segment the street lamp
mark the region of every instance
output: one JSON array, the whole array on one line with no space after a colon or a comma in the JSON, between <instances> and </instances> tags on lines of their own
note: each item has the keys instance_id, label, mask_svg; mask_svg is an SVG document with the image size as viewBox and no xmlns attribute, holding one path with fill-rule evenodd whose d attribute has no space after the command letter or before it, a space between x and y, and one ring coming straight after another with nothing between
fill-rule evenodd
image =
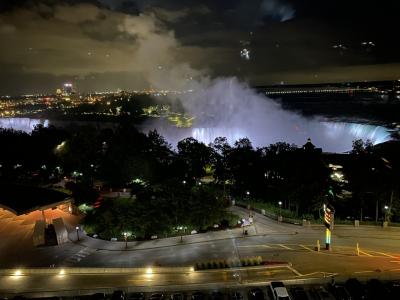
<instances>
[{"instance_id":1,"label":"street lamp","mask_svg":"<svg viewBox=\"0 0 400 300\"><path fill-rule=\"evenodd\" d=\"M386 204L384 207L385 213L385 222L387 222L387 213L389 208Z\"/></svg>"},{"instance_id":2,"label":"street lamp","mask_svg":"<svg viewBox=\"0 0 400 300\"><path fill-rule=\"evenodd\" d=\"M80 241L79 234L79 226L76 226L75 230L76 228L77 237L77 241Z\"/></svg>"},{"instance_id":3,"label":"street lamp","mask_svg":"<svg viewBox=\"0 0 400 300\"><path fill-rule=\"evenodd\" d=\"M180 242L183 242L183 232L186 233L186 231L187 227L185 226L179 226L178 225L177 230L180 231Z\"/></svg>"},{"instance_id":4,"label":"street lamp","mask_svg":"<svg viewBox=\"0 0 400 300\"><path fill-rule=\"evenodd\" d=\"M128 247L127 242L128 237L128 233L127 232L123 232L123 234L125 242L125 249L129 248Z\"/></svg>"},{"instance_id":5,"label":"street lamp","mask_svg":"<svg viewBox=\"0 0 400 300\"><path fill-rule=\"evenodd\" d=\"M279 213L280 219L282 217L281 212L282 201L280 201L278 202L279 206Z\"/></svg>"}]
</instances>

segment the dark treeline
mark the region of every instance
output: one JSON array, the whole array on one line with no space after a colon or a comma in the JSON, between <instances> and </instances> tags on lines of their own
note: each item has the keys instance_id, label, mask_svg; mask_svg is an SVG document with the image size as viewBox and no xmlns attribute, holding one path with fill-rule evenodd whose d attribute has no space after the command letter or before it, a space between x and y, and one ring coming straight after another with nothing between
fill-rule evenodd
<instances>
[{"instance_id":1,"label":"dark treeline","mask_svg":"<svg viewBox=\"0 0 400 300\"><path fill-rule=\"evenodd\" d=\"M374 146L367 142L355 141L350 154L329 154L318 151L308 142L303 148L281 142L260 148L254 148L249 140L244 137L231 146L224 137L217 138L208 146L192 138L182 139L174 150L155 130L147 134L139 133L132 124L122 124L118 128L99 130L89 126L69 131L52 127L46 128L39 126L30 134L9 130L0 130L0 173L2 181L29 184L46 185L57 182L65 176L72 180L76 201L89 203L96 198L95 193L89 192L94 182L100 180L110 187L130 187L137 198L157 195L156 199L165 199L152 204L168 212L168 204L175 202L170 209L178 211L178 201L171 201L183 185L189 192L180 198L196 198L198 194L191 194L190 188L207 189L208 197L213 194L225 204L231 199L244 200L251 199L276 204L281 200L284 209L291 210L296 217L318 218L322 204L328 202L335 206L337 217L357 219L381 219L385 216L398 221L399 164L399 145L395 142ZM202 207L200 198L198 203L187 203L180 214L170 214L175 220L185 220L185 215L198 213L193 207ZM343 178L339 181L334 178L332 169L329 164L343 165ZM187 220L183 222L202 227L210 224L200 224ZM139 229L145 234L155 230ZM151 189L152 195L145 196ZM152 211L151 206L143 209Z\"/></svg>"}]
</instances>

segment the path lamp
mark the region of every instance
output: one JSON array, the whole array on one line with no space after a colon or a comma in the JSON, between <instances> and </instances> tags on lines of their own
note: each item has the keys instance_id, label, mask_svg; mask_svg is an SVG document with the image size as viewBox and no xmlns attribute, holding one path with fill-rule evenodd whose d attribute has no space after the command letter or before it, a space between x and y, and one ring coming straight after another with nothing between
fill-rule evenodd
<instances>
[{"instance_id":1,"label":"path lamp","mask_svg":"<svg viewBox=\"0 0 400 300\"><path fill-rule=\"evenodd\" d=\"M385 213L385 222L387 222L387 213L389 208L386 204L384 207Z\"/></svg>"},{"instance_id":2,"label":"path lamp","mask_svg":"<svg viewBox=\"0 0 400 300\"><path fill-rule=\"evenodd\" d=\"M282 205L282 201L280 201L278 202L279 208L279 214L280 218L282 218L281 209Z\"/></svg>"},{"instance_id":3,"label":"path lamp","mask_svg":"<svg viewBox=\"0 0 400 300\"><path fill-rule=\"evenodd\" d=\"M79 234L79 226L76 226L75 230L76 228L77 237L77 241L80 241Z\"/></svg>"},{"instance_id":4,"label":"path lamp","mask_svg":"<svg viewBox=\"0 0 400 300\"><path fill-rule=\"evenodd\" d=\"M123 234L125 242L125 249L129 248L128 247L127 241L128 239L128 233L127 232L123 232Z\"/></svg>"},{"instance_id":5,"label":"path lamp","mask_svg":"<svg viewBox=\"0 0 400 300\"><path fill-rule=\"evenodd\" d=\"M183 232L186 233L186 231L187 227L185 226L180 226L176 228L180 231L180 242L183 242Z\"/></svg>"}]
</instances>

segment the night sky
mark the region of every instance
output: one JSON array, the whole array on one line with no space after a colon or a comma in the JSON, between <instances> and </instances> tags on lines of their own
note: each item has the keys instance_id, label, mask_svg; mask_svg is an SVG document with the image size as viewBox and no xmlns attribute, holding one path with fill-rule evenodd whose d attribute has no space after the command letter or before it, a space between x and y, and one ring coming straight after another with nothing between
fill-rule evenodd
<instances>
[{"instance_id":1,"label":"night sky","mask_svg":"<svg viewBox=\"0 0 400 300\"><path fill-rule=\"evenodd\" d=\"M173 65L180 65L179 77L185 72L185 76L236 76L254 85L285 83L302 83L399 79L400 75L400 41L398 37L400 1L300 0L125 0L45 1L1 0L0 5L0 94L11 94L41 92L52 92L65 81L72 81L82 91L117 89L131 90L149 87L153 83L147 78L154 77L155 68L163 71L161 76L174 77ZM244 47L250 51L249 60L239 55Z\"/></svg>"}]
</instances>

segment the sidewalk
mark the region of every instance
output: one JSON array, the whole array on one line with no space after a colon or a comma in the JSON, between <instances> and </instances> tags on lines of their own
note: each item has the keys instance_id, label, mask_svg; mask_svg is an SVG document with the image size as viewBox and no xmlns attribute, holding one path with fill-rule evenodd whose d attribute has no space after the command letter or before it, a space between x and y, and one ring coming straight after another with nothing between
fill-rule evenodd
<instances>
[{"instance_id":1,"label":"sidewalk","mask_svg":"<svg viewBox=\"0 0 400 300\"><path fill-rule=\"evenodd\" d=\"M80 231L80 241L77 241L76 231L70 231L69 236L70 240L77 243L82 246L100 250L117 251L125 250L129 251L151 249L199 243L210 242L235 238L247 238L243 234L243 229L241 228L223 230L184 236L181 243L181 236L143 241L132 241L128 243L127 249L124 241L111 241L92 238ZM248 236L255 236L256 232L254 226L249 226L244 229L248 231Z\"/></svg>"},{"instance_id":2,"label":"sidewalk","mask_svg":"<svg viewBox=\"0 0 400 300\"><path fill-rule=\"evenodd\" d=\"M277 220L269 217L253 210L249 210L240 206L231 206L231 210L235 212L247 213L251 212L255 216L280 224L283 226L287 225L288 226L294 226L298 228L316 228L320 229L325 227L324 224L317 224L313 223L305 226L282 222L277 222ZM363 229L370 230L384 230L385 232L389 232L400 233L400 226L392 226L384 227L380 225L363 225L361 224L358 226L343 224L334 224L334 228L341 229L358 229L365 230Z\"/></svg>"}]
</instances>

